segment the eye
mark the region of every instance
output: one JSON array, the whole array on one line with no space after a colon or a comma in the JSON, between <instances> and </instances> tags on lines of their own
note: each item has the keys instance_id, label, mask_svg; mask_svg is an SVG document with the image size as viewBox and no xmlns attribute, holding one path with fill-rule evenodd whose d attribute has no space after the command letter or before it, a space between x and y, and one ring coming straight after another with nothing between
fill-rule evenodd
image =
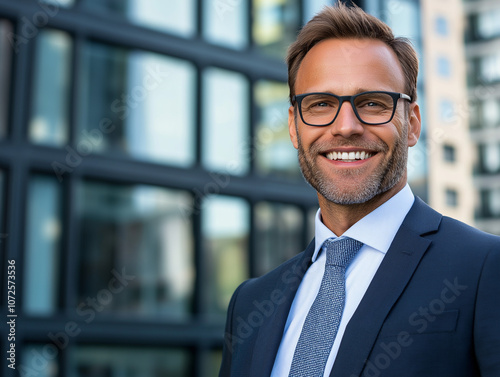
<instances>
[{"instance_id":1,"label":"eye","mask_svg":"<svg viewBox=\"0 0 500 377\"><path fill-rule=\"evenodd\" d=\"M308 111L324 111L334 109L338 106L338 101L333 96L332 98L321 95L310 95L303 99L302 106L303 110Z\"/></svg>"},{"instance_id":2,"label":"eye","mask_svg":"<svg viewBox=\"0 0 500 377\"><path fill-rule=\"evenodd\" d=\"M379 102L373 101L366 101L364 102L359 104L358 106L361 107L369 107L373 108L378 107L386 107L385 105Z\"/></svg>"}]
</instances>

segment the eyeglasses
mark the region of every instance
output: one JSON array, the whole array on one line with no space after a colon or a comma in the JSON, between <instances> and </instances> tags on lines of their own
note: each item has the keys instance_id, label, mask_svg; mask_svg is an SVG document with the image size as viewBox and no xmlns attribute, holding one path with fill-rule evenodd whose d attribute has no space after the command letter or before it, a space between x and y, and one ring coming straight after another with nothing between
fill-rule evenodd
<instances>
[{"instance_id":1,"label":"eyeglasses","mask_svg":"<svg viewBox=\"0 0 500 377\"><path fill-rule=\"evenodd\" d=\"M292 104L297 103L302 122L311 126L327 126L333 123L338 115L341 107L345 101L350 102L356 116L362 123L370 125L381 125L389 122L393 119L399 98L411 101L411 97L405 94L392 92L378 91L369 91L350 96L339 96L329 93L323 93L321 92L296 95L292 97Z\"/></svg>"}]
</instances>

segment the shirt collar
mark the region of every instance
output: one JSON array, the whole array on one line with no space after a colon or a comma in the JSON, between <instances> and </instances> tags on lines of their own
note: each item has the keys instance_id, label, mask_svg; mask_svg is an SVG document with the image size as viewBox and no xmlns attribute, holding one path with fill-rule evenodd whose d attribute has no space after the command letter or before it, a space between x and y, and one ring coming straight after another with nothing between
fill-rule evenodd
<instances>
[{"instance_id":1,"label":"shirt collar","mask_svg":"<svg viewBox=\"0 0 500 377\"><path fill-rule=\"evenodd\" d=\"M355 239L385 254L388 250L393 240L403 221L414 202L414 196L408 184L406 184L404 188L380 206L357 222L352 226L341 236ZM315 251L312 258L312 262L316 261L322 245L326 239L339 237L324 225L321 219L321 211L319 208L315 217Z\"/></svg>"}]
</instances>

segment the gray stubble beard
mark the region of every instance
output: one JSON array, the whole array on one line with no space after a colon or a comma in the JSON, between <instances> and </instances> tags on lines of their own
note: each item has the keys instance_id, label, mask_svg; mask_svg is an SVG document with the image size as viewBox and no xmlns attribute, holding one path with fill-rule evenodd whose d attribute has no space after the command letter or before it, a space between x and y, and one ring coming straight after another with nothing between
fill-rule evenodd
<instances>
[{"instance_id":1,"label":"gray stubble beard","mask_svg":"<svg viewBox=\"0 0 500 377\"><path fill-rule=\"evenodd\" d=\"M329 201L337 204L344 205L359 204L364 203L389 190L397 184L405 174L406 170L408 155L408 149L403 142L407 137L407 125L402 127L403 131L395 144L393 153L389 158L387 162L374 171L366 182L362 183L354 190L348 190L342 191L335 183L327 179L314 163L313 158L318 158L318 154L319 147L312 145L309 156L307 156L302 144L299 134L297 129L298 151L298 158L303 177L317 192ZM350 145L373 150L376 150L380 153L386 153L389 149L388 145L382 141L371 146L356 144L351 141L347 143L341 145ZM347 177L351 178L362 174L364 172L354 169L342 173Z\"/></svg>"}]
</instances>

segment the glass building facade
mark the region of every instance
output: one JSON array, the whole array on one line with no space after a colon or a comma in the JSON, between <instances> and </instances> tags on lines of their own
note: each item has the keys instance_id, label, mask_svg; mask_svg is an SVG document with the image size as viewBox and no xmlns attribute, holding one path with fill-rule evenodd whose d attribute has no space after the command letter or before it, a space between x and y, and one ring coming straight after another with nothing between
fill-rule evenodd
<instances>
[{"instance_id":1,"label":"glass building facade","mask_svg":"<svg viewBox=\"0 0 500 377\"><path fill-rule=\"evenodd\" d=\"M0 361L3 376L21 375L91 377L108 376L216 376L220 365L226 308L233 291L245 279L263 274L302 250L310 240L317 198L300 175L296 153L288 138L285 50L302 24L329 1L273 0L185 0L44 0L0 0L0 239L3 313L7 313L7 262L16 261L16 370L11 370L5 357ZM1 326L2 351L9 351L7 327Z\"/></svg>"},{"instance_id":2,"label":"glass building facade","mask_svg":"<svg viewBox=\"0 0 500 377\"><path fill-rule=\"evenodd\" d=\"M286 69L283 59L288 44L293 41L299 28L329 1L325 0L161 0L0 0L0 249L2 253L2 310L7 314L6 277L8 261L16 261L16 371L9 368L5 357L0 362L4 376L34 375L46 377L157 376L216 376L221 358L225 313L232 292L243 280L263 274L304 249L312 237L317 201L314 191L304 182L288 134ZM399 17L414 10L416 1L357 2L396 27L396 32L419 40L417 20ZM2 350L8 350L7 329L1 326ZM391 18L394 3L400 4Z\"/></svg>"},{"instance_id":3,"label":"glass building facade","mask_svg":"<svg viewBox=\"0 0 500 377\"><path fill-rule=\"evenodd\" d=\"M475 146L475 172L475 184L477 191L477 203L475 215L477 226L491 233L500 234L500 54L497 46L500 41L500 26L498 22L500 15L500 3L496 1L464 0L466 23L465 37L468 68L468 84L469 96L468 109L471 121L471 136Z\"/></svg>"}]
</instances>

